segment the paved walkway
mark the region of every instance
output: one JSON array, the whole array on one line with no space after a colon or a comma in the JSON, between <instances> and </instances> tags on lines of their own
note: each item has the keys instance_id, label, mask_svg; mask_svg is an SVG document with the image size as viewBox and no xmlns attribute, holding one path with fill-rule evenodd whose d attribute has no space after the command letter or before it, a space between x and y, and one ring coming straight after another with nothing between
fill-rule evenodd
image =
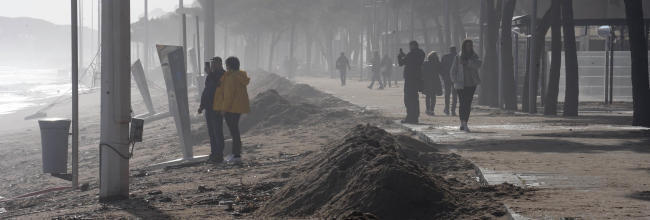
<instances>
[{"instance_id":1,"label":"paved walkway","mask_svg":"<svg viewBox=\"0 0 650 220\"><path fill-rule=\"evenodd\" d=\"M539 115L513 114L478 106L473 109L470 125L472 133L459 132L457 117L443 116L443 98L438 96L436 116L432 117L422 114L420 125L406 125L411 129L423 134L432 142L445 145L451 150L469 159L479 166L486 180L491 184L510 183L524 187L531 187L539 189L534 200L515 200L507 202L511 209L527 217L540 218L580 217L585 218L650 218L650 132L642 128L629 126L631 119L629 111L606 112L590 109L579 118L545 117ZM297 82L309 84L321 90L368 109L381 111L384 115L398 120L405 115L401 88L389 88L382 90L367 90L367 83L349 79L347 87L340 87L338 80L326 78L297 78ZM421 98L421 108L423 112L425 101Z\"/></svg>"}]
</instances>

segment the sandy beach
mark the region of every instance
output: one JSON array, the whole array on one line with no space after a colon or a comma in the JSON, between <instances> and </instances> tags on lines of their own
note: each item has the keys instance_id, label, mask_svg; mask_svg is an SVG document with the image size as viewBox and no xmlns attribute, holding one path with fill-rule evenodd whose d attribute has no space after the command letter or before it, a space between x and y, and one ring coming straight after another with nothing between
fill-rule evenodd
<instances>
[{"instance_id":1,"label":"sandy beach","mask_svg":"<svg viewBox=\"0 0 650 220\"><path fill-rule=\"evenodd\" d=\"M181 157L171 117L145 124L145 143L136 145L134 158L130 160L131 180L131 199L122 201L105 203L97 202L98 124L86 123L80 130L85 134L81 140L80 157L80 182L89 184L88 191L76 191L66 190L0 203L8 211L2 216L9 218L138 218L153 219L222 218L254 218L258 216L279 216L260 209L281 188L293 187L284 184L313 184L309 182L287 183L302 173L299 168L303 163L325 159L320 155L344 139L357 125L366 124L375 125L396 135L414 135L377 111L360 107L305 85L295 85L283 78L272 75L252 74L253 80L249 88L254 106L258 103L272 103L263 105L242 120L244 150L244 166L201 164L189 166L174 166L156 170L147 169L149 165ZM441 204L453 204L437 215L476 218L483 215L501 219L506 213L501 201L510 198L532 197L535 193L517 190L513 187L482 189L472 164L440 146L421 144L413 141L401 142L407 148L422 145L418 150L405 151L396 157L407 158L427 174L418 178L437 178L438 186L452 191ZM8 198L56 186L65 186L70 183L41 173L38 132L17 132L3 139L3 156L0 166L9 171L2 178L3 197ZM192 127L196 142L195 155L206 154L209 150L202 116L192 115ZM344 214L315 211L301 214L280 214L286 217L330 216ZM154 93L156 107L164 109L166 97L159 93ZM471 195L481 197L468 202L464 198ZM417 159L424 155L418 151L428 152L425 160ZM360 207L350 203L341 207ZM377 200L380 208L384 200ZM368 165L357 165L362 169ZM395 145L385 145L391 149ZM465 212L459 210L476 210Z\"/></svg>"}]
</instances>

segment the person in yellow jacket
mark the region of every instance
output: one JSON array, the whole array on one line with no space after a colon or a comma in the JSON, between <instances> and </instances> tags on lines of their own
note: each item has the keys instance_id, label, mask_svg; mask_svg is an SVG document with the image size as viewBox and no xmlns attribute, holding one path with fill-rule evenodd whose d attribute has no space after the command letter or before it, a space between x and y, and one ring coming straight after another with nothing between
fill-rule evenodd
<instances>
[{"instance_id":1,"label":"person in yellow jacket","mask_svg":"<svg viewBox=\"0 0 650 220\"><path fill-rule=\"evenodd\" d=\"M223 125L222 121L224 118L228 127L232 138L232 154L226 158L226 162L231 163L241 163L241 149L242 145L239 127L239 121L242 114L250 113L250 107L247 89L250 79L245 71L240 71L240 63L237 57L228 57L225 62L227 71L223 75L220 80L220 86L216 89L214 98L213 107L215 111L220 113L217 117L218 130L223 132Z\"/></svg>"}]
</instances>

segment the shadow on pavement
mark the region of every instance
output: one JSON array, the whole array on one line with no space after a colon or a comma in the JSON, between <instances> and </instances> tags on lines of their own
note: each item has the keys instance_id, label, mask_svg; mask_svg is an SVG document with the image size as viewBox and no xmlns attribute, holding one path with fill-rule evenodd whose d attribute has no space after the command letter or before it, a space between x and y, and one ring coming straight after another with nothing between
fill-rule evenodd
<instances>
[{"instance_id":1,"label":"shadow on pavement","mask_svg":"<svg viewBox=\"0 0 650 220\"><path fill-rule=\"evenodd\" d=\"M650 139L640 140L631 140L619 145L588 144L562 139L543 139L538 139L491 140L476 140L466 141L450 145L450 147L460 150L475 151L500 151L523 152L557 153L598 153L608 151L632 151L642 153L650 153Z\"/></svg>"},{"instance_id":2,"label":"shadow on pavement","mask_svg":"<svg viewBox=\"0 0 650 220\"><path fill-rule=\"evenodd\" d=\"M640 192L635 192L627 195L626 197L635 199L639 200L648 201L650 202L650 191L642 191Z\"/></svg>"},{"instance_id":3,"label":"shadow on pavement","mask_svg":"<svg viewBox=\"0 0 650 220\"><path fill-rule=\"evenodd\" d=\"M645 140L646 142L650 142L650 130L618 130L616 131L578 131L566 132L550 133L534 134L522 135L525 136L548 137L555 137L578 138L585 138L608 139L634 139Z\"/></svg>"}]
</instances>

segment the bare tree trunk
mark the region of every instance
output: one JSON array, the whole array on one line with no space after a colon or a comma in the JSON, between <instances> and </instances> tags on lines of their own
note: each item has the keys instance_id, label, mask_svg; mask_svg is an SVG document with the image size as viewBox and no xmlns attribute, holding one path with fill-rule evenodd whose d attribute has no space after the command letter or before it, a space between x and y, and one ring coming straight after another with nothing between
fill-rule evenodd
<instances>
[{"instance_id":1,"label":"bare tree trunk","mask_svg":"<svg viewBox=\"0 0 650 220\"><path fill-rule=\"evenodd\" d=\"M559 89L559 85L561 62L562 43L561 28L561 0L552 0L551 6L552 16L551 20L552 42L551 66L550 69L548 85L545 104L544 107L544 115L557 115L557 106Z\"/></svg>"},{"instance_id":2,"label":"bare tree trunk","mask_svg":"<svg viewBox=\"0 0 650 220\"><path fill-rule=\"evenodd\" d=\"M454 34L456 38L455 40L459 46L466 37L466 33L462 18L460 11L459 1L449 1L451 2L455 2L451 4L453 4L452 19L454 23Z\"/></svg>"},{"instance_id":3,"label":"bare tree trunk","mask_svg":"<svg viewBox=\"0 0 650 220\"><path fill-rule=\"evenodd\" d=\"M531 68L526 68L527 70L524 83L524 89L522 95L522 112L530 112L529 106L530 102L529 101L529 84L530 86L529 80L532 75L537 75L536 71L531 75ZM537 29L532 33L538 36L545 36L548 31L550 27L550 22L552 14L550 8L545 12L545 14L537 25ZM538 41L534 41L529 40L529 47L534 47L537 49L535 54L531 55L535 57L535 60L540 60L542 55L543 55L543 51L540 49L544 47L545 42L544 40ZM534 65L529 62L533 59L527 59L527 66ZM539 69L538 65L537 68L533 68L536 70Z\"/></svg>"},{"instance_id":4,"label":"bare tree trunk","mask_svg":"<svg viewBox=\"0 0 650 220\"><path fill-rule=\"evenodd\" d=\"M563 30L565 53L565 60L566 86L564 108L563 116L578 116L579 94L579 79L577 57L577 51L575 37L575 33L573 17L573 0L564 0L561 8L563 24Z\"/></svg>"},{"instance_id":5,"label":"bare tree trunk","mask_svg":"<svg viewBox=\"0 0 650 220\"><path fill-rule=\"evenodd\" d=\"M290 35L289 58L289 66L287 67L289 71L288 72L289 79L293 79L295 70L295 59L294 55L295 43L295 26L296 28L295 22L292 22L290 30Z\"/></svg>"},{"instance_id":6,"label":"bare tree trunk","mask_svg":"<svg viewBox=\"0 0 650 220\"><path fill-rule=\"evenodd\" d=\"M528 95L528 112L532 114L537 113L537 85L539 77L539 69L540 59L536 55L542 51L543 43L538 48L538 42L544 42L545 40L545 35L539 34L536 32L532 34L531 39L534 45L531 49L530 53L533 54L531 59L529 68ZM530 29L533 30L537 28L537 16L538 0L532 0L532 7L529 21Z\"/></svg>"},{"instance_id":7,"label":"bare tree trunk","mask_svg":"<svg viewBox=\"0 0 650 220\"><path fill-rule=\"evenodd\" d=\"M444 7L443 5L444 14L444 24L445 40L446 46L450 46L454 44L454 40L451 39L453 39L452 34L451 21L450 23L451 18L450 11L451 7L450 5L450 1L443 1ZM485 0L480 0L483 1Z\"/></svg>"},{"instance_id":8,"label":"bare tree trunk","mask_svg":"<svg viewBox=\"0 0 650 220\"><path fill-rule=\"evenodd\" d=\"M441 23L439 17L436 17L435 19L438 36L439 41L438 42L438 50L441 51L447 51L445 50L450 45L446 42L444 30L444 26Z\"/></svg>"},{"instance_id":9,"label":"bare tree trunk","mask_svg":"<svg viewBox=\"0 0 650 220\"><path fill-rule=\"evenodd\" d=\"M306 52L305 50L306 56L306 69L307 73L305 74L311 74L312 64L312 56L313 40L313 36L309 31L305 31L306 40L305 41L305 46Z\"/></svg>"},{"instance_id":10,"label":"bare tree trunk","mask_svg":"<svg viewBox=\"0 0 650 220\"><path fill-rule=\"evenodd\" d=\"M502 93L505 105L505 109L510 110L517 110L517 106L516 87L514 79L514 66L512 52L512 34L511 27L513 14L516 4L516 0L505 0L503 7L503 13L501 21L501 55L502 77L501 81Z\"/></svg>"},{"instance_id":11,"label":"bare tree trunk","mask_svg":"<svg viewBox=\"0 0 650 220\"><path fill-rule=\"evenodd\" d=\"M486 4L487 6L486 0L480 0L479 24L479 48L478 53L480 56L484 56L485 40L485 33L486 13ZM449 1L444 1L447 2Z\"/></svg>"},{"instance_id":12,"label":"bare tree trunk","mask_svg":"<svg viewBox=\"0 0 650 220\"><path fill-rule=\"evenodd\" d=\"M334 73L333 54L333 43L334 35L333 31L327 30L325 39L326 49L326 57L327 69L329 73L330 71L330 78L334 78Z\"/></svg>"},{"instance_id":13,"label":"bare tree trunk","mask_svg":"<svg viewBox=\"0 0 650 220\"><path fill-rule=\"evenodd\" d=\"M632 66L631 75L633 90L633 107L634 111L633 116L633 125L638 126L650 127L650 95L648 69L648 48L647 33L644 26L642 0L625 0L626 18L630 40L630 46Z\"/></svg>"},{"instance_id":14,"label":"bare tree trunk","mask_svg":"<svg viewBox=\"0 0 650 220\"><path fill-rule=\"evenodd\" d=\"M430 41L427 28L426 21L427 23L427 18L423 16L421 16L421 20L422 29L424 40L424 47L425 53L431 50Z\"/></svg>"},{"instance_id":15,"label":"bare tree trunk","mask_svg":"<svg viewBox=\"0 0 650 220\"><path fill-rule=\"evenodd\" d=\"M268 70L269 72L273 72L273 62L275 47L280 38L281 34L280 32L272 32L271 35L269 49Z\"/></svg>"},{"instance_id":16,"label":"bare tree trunk","mask_svg":"<svg viewBox=\"0 0 650 220\"><path fill-rule=\"evenodd\" d=\"M487 0L486 6L487 20L487 30L485 44L484 66L481 70L481 76L482 82L479 94L479 104L484 105L488 105L494 107L498 107L498 68L497 45L499 25L497 14L499 14L500 9L495 9L495 0Z\"/></svg>"}]
</instances>

